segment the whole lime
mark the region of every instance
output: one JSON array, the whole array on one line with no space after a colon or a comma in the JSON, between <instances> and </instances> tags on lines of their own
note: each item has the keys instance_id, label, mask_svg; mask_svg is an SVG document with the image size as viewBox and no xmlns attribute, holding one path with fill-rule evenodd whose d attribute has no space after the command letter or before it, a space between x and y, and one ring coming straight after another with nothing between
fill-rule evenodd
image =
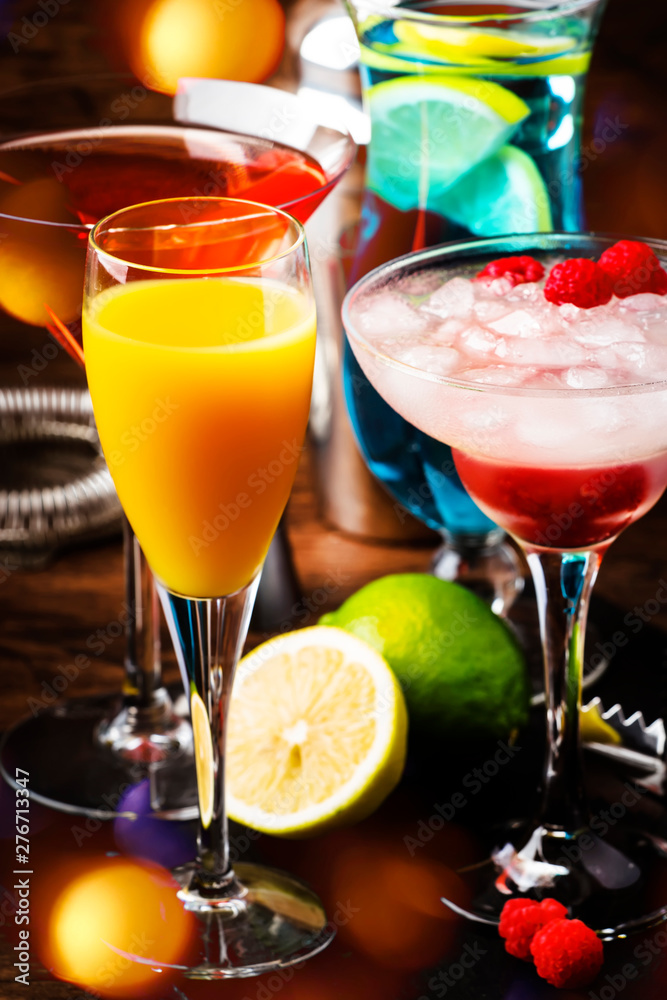
<instances>
[{"instance_id":1,"label":"whole lime","mask_svg":"<svg viewBox=\"0 0 667 1000\"><path fill-rule=\"evenodd\" d=\"M376 648L390 664L403 689L412 725L422 730L455 738L500 738L527 721L529 706L529 685L524 655L512 632L479 597L458 585L424 574L397 574L383 577L363 587L344 602L338 610L324 615L319 624L340 627L355 634Z\"/></svg>"}]
</instances>

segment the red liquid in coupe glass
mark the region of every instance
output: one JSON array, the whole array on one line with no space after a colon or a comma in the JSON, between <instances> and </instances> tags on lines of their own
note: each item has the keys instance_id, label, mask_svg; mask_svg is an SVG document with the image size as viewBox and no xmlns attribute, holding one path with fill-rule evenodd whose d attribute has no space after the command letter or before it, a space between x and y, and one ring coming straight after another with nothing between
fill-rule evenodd
<instances>
[{"instance_id":1,"label":"red liquid in coupe glass","mask_svg":"<svg viewBox=\"0 0 667 1000\"><path fill-rule=\"evenodd\" d=\"M657 501L667 480L667 456L659 455L646 461L602 467L541 469L504 464L454 450L456 466L470 493L489 515L524 542L547 547L556 546L568 549L585 548L611 539L648 510Z\"/></svg>"},{"instance_id":2,"label":"red liquid in coupe glass","mask_svg":"<svg viewBox=\"0 0 667 1000\"><path fill-rule=\"evenodd\" d=\"M267 140L207 129L173 126L121 126L44 134L13 140L0 146L0 309L25 325L15 340L21 353L16 360L28 358L32 346L39 350L42 344L35 339L36 328L48 327L53 333L54 314L80 342L80 312L88 229L106 215L132 204L167 198L198 196L234 197L282 206L305 222L328 192L327 178L321 166L308 154Z\"/></svg>"}]
</instances>

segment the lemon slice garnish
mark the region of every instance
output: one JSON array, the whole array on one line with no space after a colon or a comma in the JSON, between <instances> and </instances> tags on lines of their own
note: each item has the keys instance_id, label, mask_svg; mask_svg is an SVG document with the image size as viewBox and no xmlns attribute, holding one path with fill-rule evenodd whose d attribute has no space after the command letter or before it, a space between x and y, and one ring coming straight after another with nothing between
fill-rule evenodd
<instances>
[{"instance_id":1,"label":"lemon slice garnish","mask_svg":"<svg viewBox=\"0 0 667 1000\"><path fill-rule=\"evenodd\" d=\"M213 814L215 770L214 766L213 749L210 727L205 706L201 697L196 691L191 694L191 715L195 749L196 772L200 814L202 826L207 829L210 824Z\"/></svg>"},{"instance_id":2,"label":"lemon slice garnish","mask_svg":"<svg viewBox=\"0 0 667 1000\"><path fill-rule=\"evenodd\" d=\"M415 208L437 207L440 194L476 165L499 150L508 140L530 112L528 105L508 89L493 82L466 77L428 75L398 78L377 84L369 91L368 100L373 124L369 154L367 185L391 204L404 212Z\"/></svg>"}]
</instances>

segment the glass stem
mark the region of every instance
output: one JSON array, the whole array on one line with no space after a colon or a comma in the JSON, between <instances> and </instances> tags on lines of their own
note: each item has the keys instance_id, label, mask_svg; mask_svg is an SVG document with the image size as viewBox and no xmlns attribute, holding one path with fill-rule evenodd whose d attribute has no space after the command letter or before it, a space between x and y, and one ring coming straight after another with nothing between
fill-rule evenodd
<instances>
[{"instance_id":1,"label":"glass stem","mask_svg":"<svg viewBox=\"0 0 667 1000\"><path fill-rule=\"evenodd\" d=\"M226 724L234 672L246 637L259 581L259 574L245 588L229 596L215 599L191 599L175 595L158 584L158 590L181 669L188 679L190 704L194 738L200 813L198 840L198 865L193 884L200 896L220 897L233 877L230 861L224 795L224 771Z\"/></svg>"},{"instance_id":2,"label":"glass stem","mask_svg":"<svg viewBox=\"0 0 667 1000\"><path fill-rule=\"evenodd\" d=\"M547 719L547 749L543 783L543 796L540 819L545 827L573 834L586 823L589 815L584 788L579 742L579 713L581 702L584 642L590 593L604 552L599 550L571 553L527 548L526 552L535 586L545 667L545 688Z\"/></svg>"},{"instance_id":3,"label":"glass stem","mask_svg":"<svg viewBox=\"0 0 667 1000\"><path fill-rule=\"evenodd\" d=\"M125 572L125 593L128 615L125 631L126 644L124 693L139 710L153 707L155 692L162 686L160 653L159 610L153 576L127 518L123 516L123 532Z\"/></svg>"}]
</instances>

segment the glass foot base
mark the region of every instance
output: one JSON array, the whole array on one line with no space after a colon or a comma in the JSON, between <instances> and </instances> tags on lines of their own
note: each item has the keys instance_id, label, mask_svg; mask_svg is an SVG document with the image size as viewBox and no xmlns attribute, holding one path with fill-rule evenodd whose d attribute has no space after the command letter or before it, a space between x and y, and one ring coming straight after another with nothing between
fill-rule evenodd
<instances>
[{"instance_id":1,"label":"glass foot base","mask_svg":"<svg viewBox=\"0 0 667 1000\"><path fill-rule=\"evenodd\" d=\"M283 872L253 864L239 863L213 897L206 895L196 885L197 866L193 864L175 870L172 875L182 887L178 894L184 905L196 918L195 939L177 964L165 966L192 980L214 980L249 977L302 962L323 950L333 939L336 930L328 922L321 901L304 883ZM166 967L153 958L123 952L123 956L141 964Z\"/></svg>"},{"instance_id":2,"label":"glass foot base","mask_svg":"<svg viewBox=\"0 0 667 1000\"><path fill-rule=\"evenodd\" d=\"M183 719L175 726L181 732L182 742L175 741L173 726L160 750L155 742L149 755L146 751L149 741L137 735L137 753L125 755L116 752L99 739L99 731L121 717L122 701L118 695L97 698L71 699L66 703L40 711L37 716L23 720L7 732L0 746L0 772L7 782L15 788L16 767L30 773L30 791L32 800L55 810L107 820L136 814L135 803L141 801L142 812L147 806L152 817L174 820L190 820L198 817L195 767L192 749L192 736L189 723Z\"/></svg>"},{"instance_id":3,"label":"glass foot base","mask_svg":"<svg viewBox=\"0 0 667 1000\"><path fill-rule=\"evenodd\" d=\"M539 826L522 837L510 831L512 842L494 851L490 859L459 872L472 892L473 903L465 911L447 899L441 900L453 910L475 921L497 925L503 905L512 897L535 899L555 898L568 907L571 916L583 920L604 940L610 940L647 929L667 920L667 843L660 838L629 827L622 829L615 827L612 835L601 837L588 826L573 835Z\"/></svg>"},{"instance_id":4,"label":"glass foot base","mask_svg":"<svg viewBox=\"0 0 667 1000\"><path fill-rule=\"evenodd\" d=\"M525 585L521 557L502 531L497 530L485 535L458 536L448 533L443 533L444 543L435 553L431 562L431 573L439 579L460 584L476 594L489 605L496 614L505 616Z\"/></svg>"},{"instance_id":5,"label":"glass foot base","mask_svg":"<svg viewBox=\"0 0 667 1000\"><path fill-rule=\"evenodd\" d=\"M116 755L134 764L166 763L177 754L193 754L193 738L191 724L174 712L171 698L164 687L154 692L152 705L144 709L135 706L123 707L116 716L101 723L96 734L97 740L107 747Z\"/></svg>"}]
</instances>

